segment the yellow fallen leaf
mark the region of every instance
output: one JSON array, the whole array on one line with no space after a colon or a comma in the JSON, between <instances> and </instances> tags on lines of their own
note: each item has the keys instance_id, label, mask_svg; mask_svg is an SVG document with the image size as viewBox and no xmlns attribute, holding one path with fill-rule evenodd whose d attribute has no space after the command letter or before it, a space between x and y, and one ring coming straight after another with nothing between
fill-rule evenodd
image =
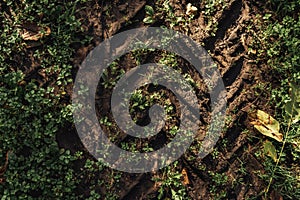
<instances>
[{"instance_id":1,"label":"yellow fallen leaf","mask_svg":"<svg viewBox=\"0 0 300 200\"><path fill-rule=\"evenodd\" d=\"M279 132L280 130L280 126L279 122L267 113L261 110L257 110L257 112L255 116L254 121L250 122L254 127L256 129L261 133L264 135L274 139L280 142L282 142L283 138L283 134Z\"/></svg>"}]
</instances>

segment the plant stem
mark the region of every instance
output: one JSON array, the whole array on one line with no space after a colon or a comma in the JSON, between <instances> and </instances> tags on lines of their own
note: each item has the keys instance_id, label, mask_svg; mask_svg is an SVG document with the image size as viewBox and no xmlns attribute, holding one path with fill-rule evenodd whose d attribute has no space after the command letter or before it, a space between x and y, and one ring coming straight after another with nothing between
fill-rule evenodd
<instances>
[{"instance_id":1,"label":"plant stem","mask_svg":"<svg viewBox=\"0 0 300 200\"><path fill-rule=\"evenodd\" d=\"M291 125L291 121L293 120L290 120L288 124L287 130L284 136L283 144L282 144L278 159L277 160L274 168L272 172L272 174L269 181L268 185L265 191L265 199L268 199L266 198L270 188L271 184L273 180L273 178L279 163L283 153L283 149L284 150L287 138Z\"/></svg>"}]
</instances>

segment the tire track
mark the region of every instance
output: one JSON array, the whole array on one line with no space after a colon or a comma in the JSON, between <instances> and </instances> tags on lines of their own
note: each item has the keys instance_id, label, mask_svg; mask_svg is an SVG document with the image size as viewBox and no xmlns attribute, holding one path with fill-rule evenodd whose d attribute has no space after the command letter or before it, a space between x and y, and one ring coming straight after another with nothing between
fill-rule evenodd
<instances>
[{"instance_id":1,"label":"tire track","mask_svg":"<svg viewBox=\"0 0 300 200\"><path fill-rule=\"evenodd\" d=\"M249 41L251 41L251 37L246 29L251 14L249 5L253 3L246 0L232 0L229 4L228 8L221 13L218 22L218 29L215 36L198 39L199 42L203 42L207 50L210 50L212 58L217 62L225 84L227 91L228 108L227 112L232 118L228 125L227 131L223 133L222 139L227 138L230 144L226 149L217 148L220 153L220 160L216 161L210 155L202 160L193 161L189 161L183 157L180 161L183 166L189 170L191 183L188 187L189 195L195 199L202 198L210 198L209 186L210 178L208 173L200 170L196 167L201 163L206 165L208 169L227 173L230 177L238 176L232 171L232 167L238 164L236 157L245 156L242 148L247 142L245 134L241 133L245 126L243 122L246 117L244 110L249 106L249 100L250 102L255 98L242 91L248 90L250 91L256 76L250 72L252 68L257 67L247 58ZM93 45L95 46L102 40L111 36L130 27L126 25L126 20L139 21L146 1L142 0L138 1L130 1L126 3L116 1L113 3L117 8L112 9L112 14L108 19L104 17L104 8L97 9L97 12L93 13L94 21L87 25L93 27L92 31L94 36ZM157 192L158 188L154 184L152 180L152 174L140 174L133 177L129 174L123 173L121 182L123 187L115 186L111 189L115 190L120 199L145 199L148 194ZM247 187L236 192L236 196L242 196L252 192L251 188ZM93 47L85 48L83 56ZM110 3L105 3L105 8L108 9ZM131 26L142 26L142 24L138 23ZM254 162L254 157L246 158ZM95 21L101 15L100 22ZM80 57L82 60L77 63L81 63L85 56ZM238 111L233 113L234 109ZM127 9L128 12L124 14ZM253 174L250 175L255 178Z\"/></svg>"},{"instance_id":2,"label":"tire track","mask_svg":"<svg viewBox=\"0 0 300 200\"><path fill-rule=\"evenodd\" d=\"M237 0L232 2L229 8L223 12L219 21L218 30L216 36L205 38L204 42L206 49L210 51L213 58L217 62L223 78L227 91L227 100L228 104L227 115L231 117L230 121L227 125L227 129L219 143L226 138L230 145L223 149L221 144L217 144L217 149L219 153L219 157L217 161L210 155L199 161L187 164L197 166L201 164L206 166L206 170L223 173L227 175L231 181L243 176L232 170L234 166L239 164L241 158L247 160L245 151L243 147L248 143L247 138L248 136L242 131L246 129L245 122L247 118L247 110L251 107L255 100L255 96L253 90L253 84L260 78L259 70L256 71L257 66L249 58L248 46L251 41L251 34L246 30L252 15L249 4L253 4L246 0ZM250 195L261 188L261 185L257 184L254 186L250 186L242 188L236 188L231 196L235 196L240 199L249 194ZM203 177L209 177L209 173L202 172L201 177L193 176L192 184L195 191L197 182L202 181ZM257 175L251 173L250 178L254 180L258 183L259 179ZM259 163L253 156L250 158L251 162ZM263 166L257 166L256 169L261 169ZM209 186L204 190L209 192ZM201 194L201 197L208 197L205 195ZM251 166L246 168L251 171Z\"/></svg>"},{"instance_id":3,"label":"tire track","mask_svg":"<svg viewBox=\"0 0 300 200\"><path fill-rule=\"evenodd\" d=\"M240 15L240 14L242 7L242 1L238 0L234 0L230 5L228 9L223 12L220 19L217 21L219 21L218 25L218 29L215 35L216 36L214 36L204 39L205 48L208 50L212 51L214 50L216 45L215 44L218 39L223 39L227 30L236 22Z\"/></svg>"}]
</instances>

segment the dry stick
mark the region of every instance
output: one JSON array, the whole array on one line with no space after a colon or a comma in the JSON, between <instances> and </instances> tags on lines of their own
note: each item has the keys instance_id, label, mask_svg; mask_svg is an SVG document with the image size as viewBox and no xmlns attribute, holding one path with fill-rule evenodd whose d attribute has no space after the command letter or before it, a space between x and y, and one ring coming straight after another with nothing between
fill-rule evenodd
<instances>
[{"instance_id":1,"label":"dry stick","mask_svg":"<svg viewBox=\"0 0 300 200\"><path fill-rule=\"evenodd\" d=\"M8 164L8 159L10 151L7 151L5 160L5 164L1 167L0 168L0 176L4 175L5 172L7 168Z\"/></svg>"}]
</instances>

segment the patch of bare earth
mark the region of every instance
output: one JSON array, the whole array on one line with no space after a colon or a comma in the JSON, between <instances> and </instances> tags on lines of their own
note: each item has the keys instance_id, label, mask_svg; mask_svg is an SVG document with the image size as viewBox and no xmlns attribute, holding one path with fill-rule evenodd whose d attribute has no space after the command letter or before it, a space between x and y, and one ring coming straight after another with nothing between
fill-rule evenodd
<instances>
[{"instance_id":1,"label":"patch of bare earth","mask_svg":"<svg viewBox=\"0 0 300 200\"><path fill-rule=\"evenodd\" d=\"M227 90L227 117L226 126L216 147L218 153L217 157L211 154L201 160L197 159L190 160L188 155L182 156L179 161L178 170L186 169L189 182L185 186L191 199L214 199L215 194L210 191L215 183L211 178L212 173L225 174L228 178L226 183L217 187L215 192L225 191L227 195L225 199L244 199L255 196L263 190L265 186L258 176L258 172L263 173L263 167L254 155L254 153L258 147L255 140L248 140L255 134L247 119L247 113L252 109L260 107L268 110L267 99L269 95L256 87L258 83L264 83L269 81L268 70L267 66L260 66L255 59L255 52L251 52L249 46L256 28L254 23L258 5L250 0L231 0L223 11L217 13L218 28L214 36L207 35L205 31L205 22L203 14L198 14L188 27L189 36L204 46L210 53L221 73ZM110 3L95 1L81 11L78 16L83 22L83 27L88 35L93 37L93 41L85 46L73 46L78 50L74 57L74 76L80 64L91 50L102 41L121 31L144 26L142 21L145 15L144 6L154 4L143 0L135 1L131 0L127 1L116 0ZM74 166L78 172L84 174L82 183L77 192L88 196L89 188L95 184L98 179L103 180L102 184L96 186L96 190L105 195L109 192L106 188L108 184L111 191L122 199L155 199L158 193L159 185L152 181L153 176L161 173L133 174L121 173L121 180L116 183L109 175L116 172L110 169L105 169L101 172L91 175L84 173L83 165L85 160L92 157L86 152L84 158ZM57 138L61 147L69 148L74 152L83 148L76 133L74 126L70 125L63 133L59 134ZM99 112L109 112L109 91L102 91L100 97L102 105ZM179 12L184 12L188 1L173 2L172 6ZM124 58L124 64L132 64L129 58ZM201 11L204 5L199 5ZM122 136L121 140L126 139ZM225 146L224 141L227 141Z\"/></svg>"}]
</instances>

